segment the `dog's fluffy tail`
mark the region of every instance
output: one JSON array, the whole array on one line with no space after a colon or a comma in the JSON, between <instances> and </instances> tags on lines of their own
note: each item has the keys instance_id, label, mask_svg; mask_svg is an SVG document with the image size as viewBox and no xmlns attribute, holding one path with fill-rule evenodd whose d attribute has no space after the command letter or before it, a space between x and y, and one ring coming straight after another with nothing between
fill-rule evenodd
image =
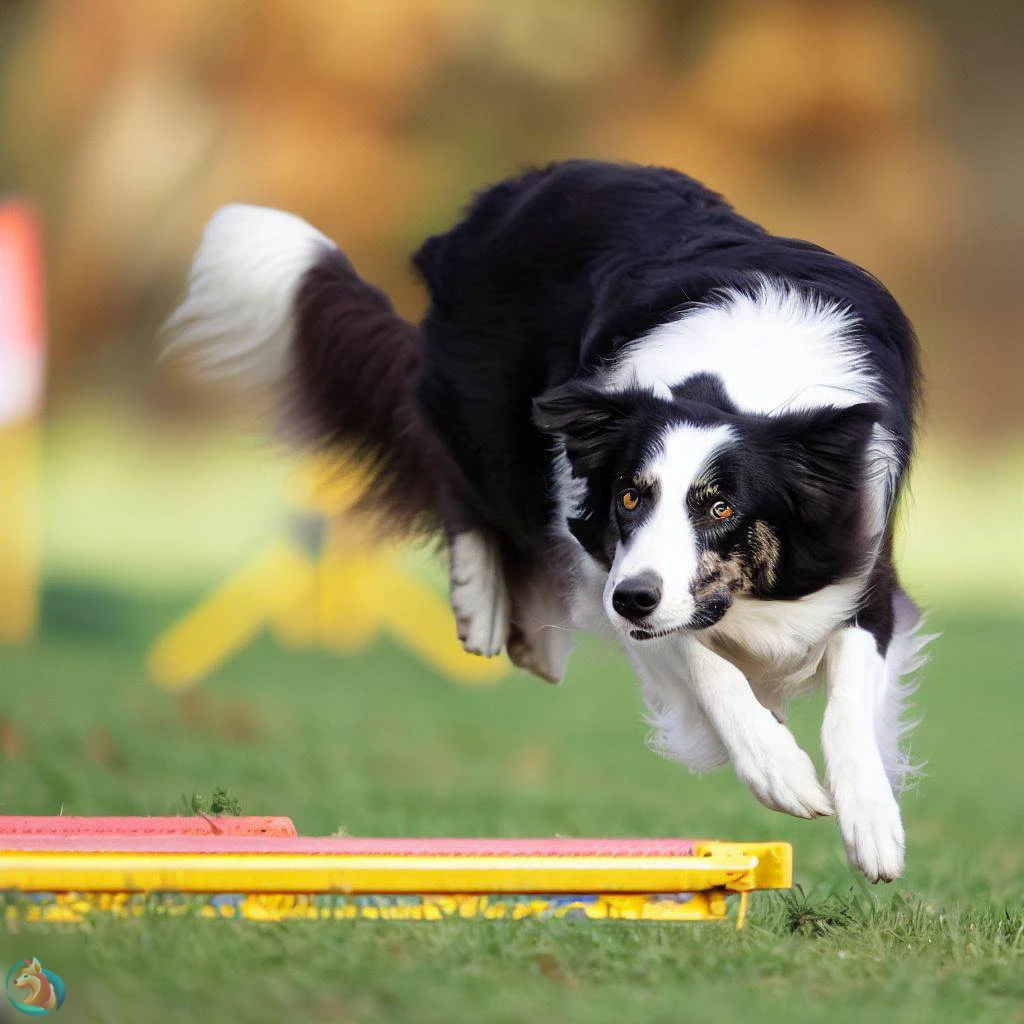
<instances>
[{"instance_id":1,"label":"dog's fluffy tail","mask_svg":"<svg viewBox=\"0 0 1024 1024\"><path fill-rule=\"evenodd\" d=\"M299 217L278 210L237 204L222 207L209 221L191 267L187 295L162 329L170 355L184 358L202 376L255 396L278 419L275 425L288 439L335 449L369 469L371 479L363 508L375 512L380 525L405 532L435 529L438 509L436 469L429 435L418 417L413 391L420 359L419 330L396 314L386 295L360 278L342 251L329 239Z\"/></svg>"}]
</instances>

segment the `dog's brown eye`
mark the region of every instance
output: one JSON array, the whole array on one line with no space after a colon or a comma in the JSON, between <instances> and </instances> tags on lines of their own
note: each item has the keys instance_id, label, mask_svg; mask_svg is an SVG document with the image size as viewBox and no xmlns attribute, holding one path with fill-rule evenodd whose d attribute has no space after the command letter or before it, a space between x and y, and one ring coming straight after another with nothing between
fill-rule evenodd
<instances>
[{"instance_id":1,"label":"dog's brown eye","mask_svg":"<svg viewBox=\"0 0 1024 1024\"><path fill-rule=\"evenodd\" d=\"M635 489L627 489L620 494L619 499L619 503L624 510L631 512L637 509L640 502L640 493Z\"/></svg>"},{"instance_id":2,"label":"dog's brown eye","mask_svg":"<svg viewBox=\"0 0 1024 1024\"><path fill-rule=\"evenodd\" d=\"M712 517L718 520L724 520L734 516L734 509L727 502L719 500L713 503L710 507L709 512Z\"/></svg>"}]
</instances>

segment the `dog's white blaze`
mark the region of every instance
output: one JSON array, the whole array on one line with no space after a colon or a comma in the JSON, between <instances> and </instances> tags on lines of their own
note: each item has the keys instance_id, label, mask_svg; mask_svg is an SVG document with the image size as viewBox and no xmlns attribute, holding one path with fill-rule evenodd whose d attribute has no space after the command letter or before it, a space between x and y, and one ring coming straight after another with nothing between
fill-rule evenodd
<instances>
[{"instance_id":1,"label":"dog's white blaze","mask_svg":"<svg viewBox=\"0 0 1024 1024\"><path fill-rule=\"evenodd\" d=\"M291 369L295 300L303 276L314 264L320 252L335 245L328 238L299 217L279 210L233 203L218 210L207 224L191 268L186 296L162 329L169 354L183 356L201 376L248 391L273 389L284 383Z\"/></svg>"},{"instance_id":2,"label":"dog's white blaze","mask_svg":"<svg viewBox=\"0 0 1024 1024\"><path fill-rule=\"evenodd\" d=\"M723 291L720 301L690 309L674 321L659 325L628 348L611 372L610 386L623 389L633 383L661 392L703 372L718 375L729 397L741 411L767 414L809 410L826 406L844 407L880 397L877 382L855 338L858 320L851 311L765 277L752 295L730 290Z\"/></svg>"},{"instance_id":3,"label":"dog's white blaze","mask_svg":"<svg viewBox=\"0 0 1024 1024\"><path fill-rule=\"evenodd\" d=\"M672 629L684 625L693 615L697 607L690 588L696 574L699 554L697 540L688 512L686 500L691 486L708 464L714 453L735 438L730 427L703 428L685 424L673 426L662 436L658 453L641 469L641 476L657 481L658 492L656 508L625 545L619 544L604 590L605 609L612 622L621 628L626 625L611 605L613 590L623 580L647 571L655 571L662 579L662 596L659 605L648 621L652 630Z\"/></svg>"}]
</instances>

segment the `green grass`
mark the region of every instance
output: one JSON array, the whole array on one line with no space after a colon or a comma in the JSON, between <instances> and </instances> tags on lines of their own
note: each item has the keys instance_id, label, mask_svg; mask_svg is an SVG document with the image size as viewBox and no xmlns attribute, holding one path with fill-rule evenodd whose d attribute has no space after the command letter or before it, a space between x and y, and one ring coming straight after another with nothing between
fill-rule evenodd
<instances>
[{"instance_id":1,"label":"green grass","mask_svg":"<svg viewBox=\"0 0 1024 1024\"><path fill-rule=\"evenodd\" d=\"M905 801L910 846L907 878L890 887L869 888L848 870L833 823L792 820L761 808L727 770L700 780L648 753L636 688L622 659L595 643L582 646L561 689L516 674L490 690L455 688L385 641L359 656L341 660L318 651L285 651L267 638L240 655L199 691L180 698L153 689L142 670L147 641L186 602L51 583L46 593L44 634L33 648L0 650L0 811L11 813L176 813L221 788L248 813L289 813L305 833L525 835L691 834L736 839L777 838L794 842L798 889L791 896L755 896L746 930L711 924L656 926L613 922L253 924L196 920L104 922L72 935L9 935L0 953L48 956L69 984L64 1018L87 1021L472 1021L601 1022L697 1019L991 1021L1024 1020L1024 821L1020 813L1020 723L1024 702L1017 671L1021 622L936 613L932 624L944 630L918 696L924 720L914 736L915 755L929 759L928 777ZM795 729L811 750L821 706L813 699L796 709Z\"/></svg>"}]
</instances>

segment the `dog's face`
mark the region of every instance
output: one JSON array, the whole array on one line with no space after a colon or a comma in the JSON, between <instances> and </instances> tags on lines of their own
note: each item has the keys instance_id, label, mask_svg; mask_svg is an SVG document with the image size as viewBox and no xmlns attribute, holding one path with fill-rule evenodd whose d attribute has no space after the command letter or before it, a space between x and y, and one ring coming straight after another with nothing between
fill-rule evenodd
<instances>
[{"instance_id":1,"label":"dog's face","mask_svg":"<svg viewBox=\"0 0 1024 1024\"><path fill-rule=\"evenodd\" d=\"M865 454L876 414L876 407L863 405L770 417L741 415L727 402L680 394L671 402L644 391L606 392L574 382L543 395L535 404L535 420L542 430L562 439L573 474L585 483L582 504L568 526L586 550L608 570L604 593L605 610L614 626L638 641L681 630L703 630L721 621L738 595L793 600L858 570L866 555L864 529Z\"/></svg>"}]
</instances>

